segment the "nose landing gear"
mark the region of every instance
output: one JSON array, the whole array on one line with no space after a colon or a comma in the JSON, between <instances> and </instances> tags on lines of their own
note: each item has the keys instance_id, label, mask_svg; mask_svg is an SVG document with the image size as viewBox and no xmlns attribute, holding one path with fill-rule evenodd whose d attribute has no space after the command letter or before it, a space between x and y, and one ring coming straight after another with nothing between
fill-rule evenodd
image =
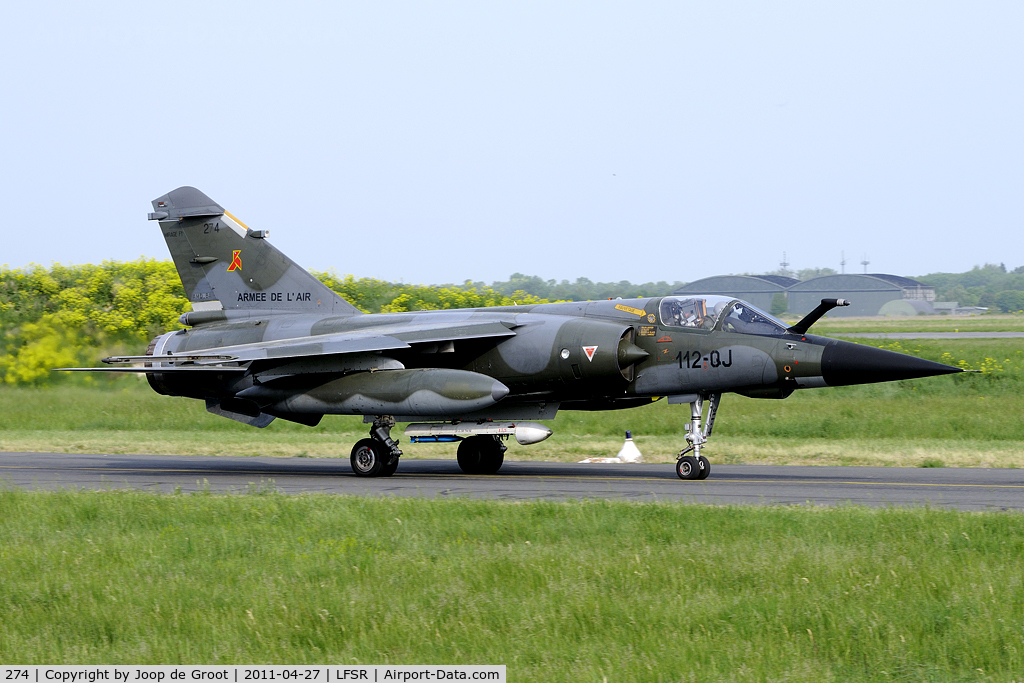
<instances>
[{"instance_id":1,"label":"nose landing gear","mask_svg":"<svg viewBox=\"0 0 1024 683\"><path fill-rule=\"evenodd\" d=\"M390 476L394 474L397 469L402 452L398 447L397 442L390 438L390 430L396 424L392 416L375 416L370 432L370 438L363 439L357 442L351 452L350 461L353 471L357 476L364 477Z\"/></svg>"},{"instance_id":2,"label":"nose landing gear","mask_svg":"<svg viewBox=\"0 0 1024 683\"><path fill-rule=\"evenodd\" d=\"M676 472L681 479L694 480L704 480L710 475L710 463L700 452L702 447L708 440L712 432L721 397L721 393L715 393L707 396L699 394L696 401L690 403L691 411L691 420L687 427L685 438L689 445L678 454L677 459ZM703 428L700 427L705 399L708 404L707 418Z\"/></svg>"}]
</instances>

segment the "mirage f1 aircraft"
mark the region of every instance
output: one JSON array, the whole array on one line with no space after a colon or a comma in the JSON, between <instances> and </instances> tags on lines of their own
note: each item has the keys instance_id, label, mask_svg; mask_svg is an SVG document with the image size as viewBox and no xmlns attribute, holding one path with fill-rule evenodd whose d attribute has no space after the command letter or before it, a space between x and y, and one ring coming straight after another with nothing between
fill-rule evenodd
<instances>
[{"instance_id":1,"label":"mirage f1 aircraft","mask_svg":"<svg viewBox=\"0 0 1024 683\"><path fill-rule=\"evenodd\" d=\"M111 367L74 369L144 373L155 392L204 400L209 412L261 428L278 418L312 426L329 414L363 415L371 434L354 445L350 461L356 476L390 476L396 471L402 452L390 433L396 422L410 423L404 432L415 442L458 442L459 468L470 474L494 474L501 468L509 437L524 445L543 441L552 431L536 421L554 418L558 410L608 410L641 406L663 398L690 407L676 470L681 479L705 479L711 466L701 450L711 435L722 393L733 392L753 398L782 399L799 389L881 382L961 372L958 368L870 347L807 334L808 328L831 308L849 303L830 298L792 327L743 301L723 296L682 296L366 315L302 269L267 241L268 231L250 229L199 190L183 186L153 201L149 219L158 221L193 310L180 318L187 328L164 334L151 341L145 355L104 358Z\"/></svg>"}]
</instances>

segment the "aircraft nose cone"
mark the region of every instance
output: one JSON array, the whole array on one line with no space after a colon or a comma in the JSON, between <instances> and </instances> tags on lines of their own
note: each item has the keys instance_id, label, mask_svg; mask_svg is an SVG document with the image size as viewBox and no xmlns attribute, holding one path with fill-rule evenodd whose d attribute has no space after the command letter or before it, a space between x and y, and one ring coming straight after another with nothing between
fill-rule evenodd
<instances>
[{"instance_id":1,"label":"aircraft nose cone","mask_svg":"<svg viewBox=\"0 0 1024 683\"><path fill-rule=\"evenodd\" d=\"M509 388L499 381L495 380L491 387L491 397L495 402L499 401L510 393Z\"/></svg>"},{"instance_id":2,"label":"aircraft nose cone","mask_svg":"<svg viewBox=\"0 0 1024 683\"><path fill-rule=\"evenodd\" d=\"M951 366L869 346L841 341L832 341L823 350L821 362L822 379L830 386L839 386L909 379L962 372L961 368Z\"/></svg>"}]
</instances>

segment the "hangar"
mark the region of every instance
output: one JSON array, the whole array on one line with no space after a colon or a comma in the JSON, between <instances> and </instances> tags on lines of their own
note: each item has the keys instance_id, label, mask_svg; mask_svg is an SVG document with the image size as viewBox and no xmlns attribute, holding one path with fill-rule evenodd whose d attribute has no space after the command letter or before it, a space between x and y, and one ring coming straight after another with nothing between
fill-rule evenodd
<instances>
[{"instance_id":1,"label":"hangar","mask_svg":"<svg viewBox=\"0 0 1024 683\"><path fill-rule=\"evenodd\" d=\"M800 283L799 279L776 275L725 275L709 277L689 283L673 291L674 295L699 294L715 294L740 298L765 311L769 311L776 293L786 294L787 288Z\"/></svg>"},{"instance_id":2,"label":"hangar","mask_svg":"<svg viewBox=\"0 0 1024 683\"><path fill-rule=\"evenodd\" d=\"M788 313L804 315L814 309L823 298L842 298L851 300L851 306L833 309L828 315L837 317L933 314L937 312L934 288L907 277L885 274L832 274L801 281L797 279L778 275L727 275L710 277L692 282L676 289L672 294L718 294L743 299L766 311L770 311L773 298L781 292L787 299Z\"/></svg>"},{"instance_id":3,"label":"hangar","mask_svg":"<svg viewBox=\"0 0 1024 683\"><path fill-rule=\"evenodd\" d=\"M935 289L910 278L886 274L836 274L822 276L795 283L786 290L790 313L803 315L814 309L823 298L848 298L851 302L851 306L830 310L830 316L842 317L890 315L910 315L935 312L932 305L935 300Z\"/></svg>"}]
</instances>

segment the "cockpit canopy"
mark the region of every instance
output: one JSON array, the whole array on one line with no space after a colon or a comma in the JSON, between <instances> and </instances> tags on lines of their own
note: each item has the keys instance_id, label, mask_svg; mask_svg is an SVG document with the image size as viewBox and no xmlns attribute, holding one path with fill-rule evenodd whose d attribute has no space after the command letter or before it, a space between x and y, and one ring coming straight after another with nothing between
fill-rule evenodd
<instances>
[{"instance_id":1,"label":"cockpit canopy","mask_svg":"<svg viewBox=\"0 0 1024 683\"><path fill-rule=\"evenodd\" d=\"M718 329L729 332L764 335L780 335L785 333L788 328L786 324L746 302L726 296L706 295L708 296L671 296L663 298L660 305L660 318L662 326L692 328L709 330Z\"/></svg>"},{"instance_id":2,"label":"cockpit canopy","mask_svg":"<svg viewBox=\"0 0 1024 683\"><path fill-rule=\"evenodd\" d=\"M727 297L717 296L694 297L670 296L662 299L660 306L660 317L662 326L675 327L685 327L712 330L715 325L719 316L733 300Z\"/></svg>"}]
</instances>

